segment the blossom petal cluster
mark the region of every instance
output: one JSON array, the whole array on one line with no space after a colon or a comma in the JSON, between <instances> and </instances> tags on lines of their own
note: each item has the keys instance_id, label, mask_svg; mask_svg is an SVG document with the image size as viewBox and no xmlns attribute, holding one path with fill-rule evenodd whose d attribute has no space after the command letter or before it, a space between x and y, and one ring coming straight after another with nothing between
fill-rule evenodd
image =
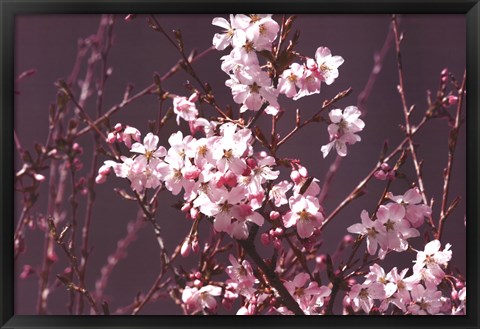
<instances>
[{"instance_id":1,"label":"blossom petal cluster","mask_svg":"<svg viewBox=\"0 0 480 329\"><path fill-rule=\"evenodd\" d=\"M288 97L297 100L305 96L319 93L322 82L330 86L339 75L338 68L345 60L340 56L332 56L330 49L326 47L318 47L315 54L315 58L303 57L304 63L293 63L286 69L279 73L278 80L278 85L275 85L270 74L262 68L258 55L261 51L273 52L273 42L277 39L280 28L279 24L273 19L271 14L257 14L247 15L239 14L229 16L229 21L221 16L213 19L212 24L224 29L223 33L216 33L213 39L213 45L218 50L224 50L231 46L230 53L222 57L222 70L231 77L225 83L231 89L234 101L241 106L240 111L244 112L248 110L256 112L263 106L266 114L276 115L280 109L277 99L279 94L284 94Z\"/></svg>"},{"instance_id":2,"label":"blossom petal cluster","mask_svg":"<svg viewBox=\"0 0 480 329\"><path fill-rule=\"evenodd\" d=\"M317 282L311 280L310 276L306 273L297 273L293 279L284 283L285 287L306 315L317 315L321 313L321 309L324 305L325 298L329 297L331 293L331 289L325 286L319 286ZM280 307L276 310L283 315L292 314L292 312L284 307Z\"/></svg>"},{"instance_id":3,"label":"blossom petal cluster","mask_svg":"<svg viewBox=\"0 0 480 329\"><path fill-rule=\"evenodd\" d=\"M420 234L416 228L423 224L424 218L431 214L431 209L426 205L417 203L421 201L416 196L420 194L416 188L408 190L405 194L407 202L392 202L379 206L374 218L371 218L366 210L363 210L361 214L361 222L348 227L347 231L365 236L367 244L367 250L370 255L374 255L378 251L378 256L383 260L390 249L397 252L402 252L408 249L409 244L407 240L411 238L418 237ZM403 200L399 197L391 197L398 201Z\"/></svg>"},{"instance_id":4,"label":"blossom petal cluster","mask_svg":"<svg viewBox=\"0 0 480 329\"><path fill-rule=\"evenodd\" d=\"M296 100L309 95L320 93L321 83L323 82L330 86L339 75L338 67L343 64L344 60L341 56L332 56L330 49L326 47L318 47L315 54L315 59L307 57L304 64L292 63L289 68L283 71L279 79L278 89L280 94L284 94L289 98Z\"/></svg>"},{"instance_id":5,"label":"blossom petal cluster","mask_svg":"<svg viewBox=\"0 0 480 329\"><path fill-rule=\"evenodd\" d=\"M347 106L344 110L336 109L330 111L329 116L331 123L328 127L330 142L322 146L321 149L324 158L328 155L333 147L335 147L337 154L343 157L347 155L347 144L352 145L357 142L361 141L361 137L355 133L362 131L365 126L364 121L360 119L361 111L355 106Z\"/></svg>"},{"instance_id":6,"label":"blossom petal cluster","mask_svg":"<svg viewBox=\"0 0 480 329\"><path fill-rule=\"evenodd\" d=\"M422 315L461 314L465 298L465 290L461 289L458 293L456 289L446 290L440 286L445 273L438 266L446 267L452 255L448 244L442 252L440 249L440 241L432 240L425 247L425 251L417 252L417 260L411 275L407 277L407 273L411 273L411 269L407 268L399 272L396 266L387 273L379 264L371 265L363 283L354 283L345 298L346 304L352 307L355 312L362 311L368 315L374 308L383 313L393 310L398 310L405 314ZM450 296L456 296L454 301ZM427 257L432 260L426 261Z\"/></svg>"},{"instance_id":7,"label":"blossom petal cluster","mask_svg":"<svg viewBox=\"0 0 480 329\"><path fill-rule=\"evenodd\" d=\"M289 210L284 214L282 219L285 228L289 228L295 226L299 237L303 239L310 238L317 230L321 228L324 218L323 210L318 199L320 191L318 180L314 178L309 180L307 169L301 166L298 170L292 170L291 177L294 184L289 184L286 182L282 182L273 187L271 197L279 204L286 202L285 192L287 187L292 187L293 195L288 198L288 202ZM280 198L280 202L276 201Z\"/></svg>"},{"instance_id":8,"label":"blossom petal cluster","mask_svg":"<svg viewBox=\"0 0 480 329\"><path fill-rule=\"evenodd\" d=\"M245 239L249 236L249 222L262 227L265 218L257 211L267 196L265 187L267 182L277 179L279 172L274 169L276 163L274 158L263 153L254 153L252 131L229 122L215 125L216 134L207 129L208 137L195 138L191 135L183 136L181 131L172 134L168 140L170 149L158 145L159 137L149 132L141 143L134 143L130 150L132 157L120 157L121 162L107 160L99 171L99 176L106 177L111 167L118 177L127 178L130 182L132 189L141 194L145 189L164 187L174 195L178 195L183 191L184 209L189 212L190 217L195 218L201 214L213 218L213 226L217 232L225 232L237 239ZM206 123L199 121L200 126ZM211 127L208 123L204 127Z\"/></svg>"}]
</instances>

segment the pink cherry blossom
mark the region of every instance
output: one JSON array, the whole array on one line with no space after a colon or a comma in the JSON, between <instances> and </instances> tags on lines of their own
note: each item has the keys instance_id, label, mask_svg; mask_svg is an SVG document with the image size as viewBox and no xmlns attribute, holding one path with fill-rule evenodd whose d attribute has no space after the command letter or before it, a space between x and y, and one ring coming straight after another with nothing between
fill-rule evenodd
<instances>
[{"instance_id":1,"label":"pink cherry blossom","mask_svg":"<svg viewBox=\"0 0 480 329\"><path fill-rule=\"evenodd\" d=\"M324 298L329 296L332 290L325 286L319 287L317 282L310 282L310 276L306 273L298 273L292 281L288 281L284 283L285 287L296 301L302 310L307 314L316 314L317 312L316 308L323 306L323 302ZM305 287L306 283L308 285Z\"/></svg>"},{"instance_id":2,"label":"pink cherry blossom","mask_svg":"<svg viewBox=\"0 0 480 329\"><path fill-rule=\"evenodd\" d=\"M211 285L207 285L199 289L195 287L186 286L182 294L182 300L185 304L186 309L189 314L193 314L203 310L207 309L211 311L215 311L217 307L217 302L213 296L220 296L222 289L221 287Z\"/></svg>"},{"instance_id":3,"label":"pink cherry blossom","mask_svg":"<svg viewBox=\"0 0 480 329\"><path fill-rule=\"evenodd\" d=\"M391 192L387 195L391 200L404 206L406 210L405 218L409 220L413 227L417 228L421 226L424 222L425 217L430 217L432 212L430 207L422 203L422 198L420 192L417 188L412 188L407 191L404 195L394 196Z\"/></svg>"},{"instance_id":4,"label":"pink cherry blossom","mask_svg":"<svg viewBox=\"0 0 480 329\"><path fill-rule=\"evenodd\" d=\"M378 219L385 228L385 245L381 247L384 251L378 255L383 259L387 250L394 250L398 252L405 251L408 247L407 239L421 235L416 229L410 227L409 222L404 218L405 214L405 210L403 206L395 203L391 203L389 204L380 206L376 214Z\"/></svg>"},{"instance_id":5,"label":"pink cherry blossom","mask_svg":"<svg viewBox=\"0 0 480 329\"><path fill-rule=\"evenodd\" d=\"M275 108L279 107L277 100L277 91L273 86L270 78L267 73L263 71L257 66L251 66L235 72L230 79L226 81L226 85L231 88L234 101L238 104L243 104L239 112L244 112L247 110L258 111L265 102L269 102L269 104Z\"/></svg>"},{"instance_id":6,"label":"pink cherry blossom","mask_svg":"<svg viewBox=\"0 0 480 329\"><path fill-rule=\"evenodd\" d=\"M343 64L344 60L341 56L332 56L330 50L326 47L319 47L315 54L315 58L318 70L323 80L328 85L332 84L339 74L338 67Z\"/></svg>"},{"instance_id":7,"label":"pink cherry blossom","mask_svg":"<svg viewBox=\"0 0 480 329\"><path fill-rule=\"evenodd\" d=\"M434 286L438 285L445 275L445 274L441 267L446 267L452 256L452 251L450 249L451 245L447 243L443 251L440 250L442 244L437 240L433 240L425 245L424 251L418 251L413 269L414 273L418 273L428 286Z\"/></svg>"},{"instance_id":8,"label":"pink cherry blossom","mask_svg":"<svg viewBox=\"0 0 480 329\"><path fill-rule=\"evenodd\" d=\"M188 100L186 97L175 96L173 99L173 112L177 115L176 120L178 126L180 123L180 118L181 118L188 122L193 121L198 117L198 110L195 105L195 99L198 98L198 94L193 93Z\"/></svg>"},{"instance_id":9,"label":"pink cherry blossom","mask_svg":"<svg viewBox=\"0 0 480 329\"><path fill-rule=\"evenodd\" d=\"M139 142L141 137L141 134L139 130L133 127L127 125L123 132L121 136L121 139L127 147L131 147L133 141Z\"/></svg>"},{"instance_id":10,"label":"pink cherry blossom","mask_svg":"<svg viewBox=\"0 0 480 329\"><path fill-rule=\"evenodd\" d=\"M380 265L376 264L373 265L369 267L370 271L366 276L365 275L366 279L363 284L370 284L376 282L380 283L384 286L385 296L386 297L390 297L396 292L397 288L395 283L394 282L390 282L384 270Z\"/></svg>"},{"instance_id":11,"label":"pink cherry blossom","mask_svg":"<svg viewBox=\"0 0 480 329\"><path fill-rule=\"evenodd\" d=\"M287 200L286 193L292 188L293 184L292 183L285 180L277 184L272 187L270 191L270 197L271 201L273 199L276 207L280 207L281 205L289 203L288 202L288 198Z\"/></svg>"},{"instance_id":12,"label":"pink cherry blossom","mask_svg":"<svg viewBox=\"0 0 480 329\"><path fill-rule=\"evenodd\" d=\"M417 284L412 288L411 292L412 300L411 304L407 308L410 313L414 315L433 315L438 314L442 306L442 303L440 299L443 293L440 291L429 289L425 289L421 284Z\"/></svg>"},{"instance_id":13,"label":"pink cherry blossom","mask_svg":"<svg viewBox=\"0 0 480 329\"><path fill-rule=\"evenodd\" d=\"M361 308L365 313L369 314L374 304L375 299L385 299L385 292L383 284L376 282L371 284L356 284L352 286L348 294L351 300L355 311L359 311Z\"/></svg>"},{"instance_id":14,"label":"pink cherry blossom","mask_svg":"<svg viewBox=\"0 0 480 329\"><path fill-rule=\"evenodd\" d=\"M329 116L332 123L328 126L328 130L331 142L322 146L321 150L325 159L328 154L334 145L339 156L347 156L347 144L352 145L361 140L360 136L356 135L357 132L362 131L366 124L359 118L361 113L356 106L349 106L343 110L337 109L330 111Z\"/></svg>"},{"instance_id":15,"label":"pink cherry blossom","mask_svg":"<svg viewBox=\"0 0 480 329\"><path fill-rule=\"evenodd\" d=\"M362 222L350 226L347 228L347 232L365 235L367 240L367 249L370 255L375 254L379 245L381 247L386 245L386 230L384 225L378 220L374 221L371 220L366 210L361 211L361 218Z\"/></svg>"},{"instance_id":16,"label":"pink cherry blossom","mask_svg":"<svg viewBox=\"0 0 480 329\"><path fill-rule=\"evenodd\" d=\"M234 15L230 14L230 23L225 18L221 17L216 17L212 20L212 24L219 27L224 28L224 33L215 33L213 40L213 44L217 50L223 50L230 45L236 33L237 29L244 29L248 27L248 23L241 19L239 19L239 15Z\"/></svg>"},{"instance_id":17,"label":"pink cherry blossom","mask_svg":"<svg viewBox=\"0 0 480 329\"><path fill-rule=\"evenodd\" d=\"M136 158L143 161L145 161L148 163L151 159L156 158L164 157L166 154L166 149L162 146L157 146L159 141L159 137L149 132L144 139L143 144L137 142L133 144L130 151L136 153L141 154Z\"/></svg>"},{"instance_id":18,"label":"pink cherry blossom","mask_svg":"<svg viewBox=\"0 0 480 329\"><path fill-rule=\"evenodd\" d=\"M308 238L313 235L314 229L321 227L324 217L320 210L319 202L317 198L310 196L297 195L289 198L289 205L291 210L284 215L283 220L286 229L296 224L297 231L300 238Z\"/></svg>"},{"instance_id":19,"label":"pink cherry blossom","mask_svg":"<svg viewBox=\"0 0 480 329\"><path fill-rule=\"evenodd\" d=\"M304 65L296 63L292 63L289 68L283 71L279 79L278 88L278 93L285 94L287 98L292 98L297 95L297 88L301 87L302 85L300 81L304 75L304 71L305 69ZM302 98L300 97L295 97L295 99ZM302 97L307 95L303 94Z\"/></svg>"}]
</instances>

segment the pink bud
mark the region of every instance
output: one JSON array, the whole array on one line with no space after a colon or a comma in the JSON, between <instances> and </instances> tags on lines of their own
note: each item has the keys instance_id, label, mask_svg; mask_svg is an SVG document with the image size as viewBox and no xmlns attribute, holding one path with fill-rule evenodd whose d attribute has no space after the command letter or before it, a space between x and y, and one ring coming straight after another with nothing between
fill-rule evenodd
<instances>
[{"instance_id":1,"label":"pink bud","mask_svg":"<svg viewBox=\"0 0 480 329\"><path fill-rule=\"evenodd\" d=\"M190 251L190 245L188 239L182 244L181 248L181 252L180 252L182 257L187 257L189 255Z\"/></svg>"},{"instance_id":2,"label":"pink bud","mask_svg":"<svg viewBox=\"0 0 480 329\"><path fill-rule=\"evenodd\" d=\"M453 95L450 95L446 97L446 103L448 106L455 105L456 105L458 101L458 97Z\"/></svg>"},{"instance_id":3,"label":"pink bud","mask_svg":"<svg viewBox=\"0 0 480 329\"><path fill-rule=\"evenodd\" d=\"M237 177L233 172L229 171L223 176L224 178L224 183L228 185L230 187L235 187L237 184Z\"/></svg>"},{"instance_id":4,"label":"pink bud","mask_svg":"<svg viewBox=\"0 0 480 329\"><path fill-rule=\"evenodd\" d=\"M374 177L379 180L382 180L383 181L387 179L388 175L382 170L379 170L374 173Z\"/></svg>"},{"instance_id":5,"label":"pink bud","mask_svg":"<svg viewBox=\"0 0 480 329\"><path fill-rule=\"evenodd\" d=\"M25 279L29 277L31 275L35 273L35 271L33 267L29 265L24 265L23 268L22 272L19 277L21 278L19 279Z\"/></svg>"},{"instance_id":6,"label":"pink bud","mask_svg":"<svg viewBox=\"0 0 480 329\"><path fill-rule=\"evenodd\" d=\"M326 255L322 254L322 255L317 256L315 259L318 264L321 264L326 262L326 257L327 259Z\"/></svg>"},{"instance_id":7,"label":"pink bud","mask_svg":"<svg viewBox=\"0 0 480 329\"><path fill-rule=\"evenodd\" d=\"M203 282L197 279L193 281L194 285L194 286L198 287L198 288L202 286L203 284L201 283Z\"/></svg>"},{"instance_id":8,"label":"pink bud","mask_svg":"<svg viewBox=\"0 0 480 329\"><path fill-rule=\"evenodd\" d=\"M107 136L107 142L110 143L110 144L115 142L116 140L116 134L114 132L110 132Z\"/></svg>"},{"instance_id":9,"label":"pink bud","mask_svg":"<svg viewBox=\"0 0 480 329\"><path fill-rule=\"evenodd\" d=\"M199 208L191 208L190 211L190 215L193 220L199 219L200 217L200 213L198 209Z\"/></svg>"},{"instance_id":10,"label":"pink bud","mask_svg":"<svg viewBox=\"0 0 480 329\"><path fill-rule=\"evenodd\" d=\"M181 207L181 211L183 212L187 212L190 211L191 207L191 204L190 203L186 203Z\"/></svg>"},{"instance_id":11,"label":"pink bud","mask_svg":"<svg viewBox=\"0 0 480 329\"><path fill-rule=\"evenodd\" d=\"M77 152L80 153L84 152L83 151L83 149L78 143L75 143L72 145L72 149Z\"/></svg>"},{"instance_id":12,"label":"pink bud","mask_svg":"<svg viewBox=\"0 0 480 329\"><path fill-rule=\"evenodd\" d=\"M444 68L441 72L441 76L447 76L448 74L448 68Z\"/></svg>"},{"instance_id":13,"label":"pink bud","mask_svg":"<svg viewBox=\"0 0 480 329\"><path fill-rule=\"evenodd\" d=\"M242 176L250 176L250 175L252 171L250 167L248 165L242 173Z\"/></svg>"},{"instance_id":14,"label":"pink bud","mask_svg":"<svg viewBox=\"0 0 480 329\"><path fill-rule=\"evenodd\" d=\"M103 165L99 168L98 172L100 175L104 175L105 176L109 174L110 170L111 167L108 165Z\"/></svg>"},{"instance_id":15,"label":"pink bud","mask_svg":"<svg viewBox=\"0 0 480 329\"><path fill-rule=\"evenodd\" d=\"M50 263L54 263L58 261L58 257L54 250L49 250L49 252L47 254L47 259Z\"/></svg>"},{"instance_id":16,"label":"pink bud","mask_svg":"<svg viewBox=\"0 0 480 329\"><path fill-rule=\"evenodd\" d=\"M45 180L45 176L37 173L34 174L34 178L36 181L43 182Z\"/></svg>"},{"instance_id":17,"label":"pink bud","mask_svg":"<svg viewBox=\"0 0 480 329\"><path fill-rule=\"evenodd\" d=\"M382 163L381 165L381 169L385 171L387 171L391 170L391 168L388 163Z\"/></svg>"},{"instance_id":18,"label":"pink bud","mask_svg":"<svg viewBox=\"0 0 480 329\"><path fill-rule=\"evenodd\" d=\"M117 123L114 127L114 129L118 132L120 132L123 128L121 123Z\"/></svg>"},{"instance_id":19,"label":"pink bud","mask_svg":"<svg viewBox=\"0 0 480 329\"><path fill-rule=\"evenodd\" d=\"M247 165L252 169L254 169L257 165L256 161L254 160L256 159L250 158L246 160Z\"/></svg>"},{"instance_id":20,"label":"pink bud","mask_svg":"<svg viewBox=\"0 0 480 329\"><path fill-rule=\"evenodd\" d=\"M197 101L199 96L197 93L193 93L189 98L188 101L192 102L192 103Z\"/></svg>"},{"instance_id":21,"label":"pink bud","mask_svg":"<svg viewBox=\"0 0 480 329\"><path fill-rule=\"evenodd\" d=\"M266 233L262 233L261 236L261 243L266 246L269 245L270 241L270 236Z\"/></svg>"},{"instance_id":22,"label":"pink bud","mask_svg":"<svg viewBox=\"0 0 480 329\"><path fill-rule=\"evenodd\" d=\"M194 274L195 278L200 279L202 278L202 274L198 271Z\"/></svg>"},{"instance_id":23,"label":"pink bud","mask_svg":"<svg viewBox=\"0 0 480 329\"><path fill-rule=\"evenodd\" d=\"M302 166L299 166L298 172L299 172L301 176L305 178L306 177L308 176L308 172L306 168Z\"/></svg>"},{"instance_id":24,"label":"pink bud","mask_svg":"<svg viewBox=\"0 0 480 329\"><path fill-rule=\"evenodd\" d=\"M343 237L343 241L342 242L347 245L349 245L353 243L354 241L353 237L350 235L348 234Z\"/></svg>"},{"instance_id":25,"label":"pink bud","mask_svg":"<svg viewBox=\"0 0 480 329\"><path fill-rule=\"evenodd\" d=\"M284 232L284 231L281 227L277 227L276 229L275 227L275 235L278 236L282 235Z\"/></svg>"},{"instance_id":26,"label":"pink bud","mask_svg":"<svg viewBox=\"0 0 480 329\"><path fill-rule=\"evenodd\" d=\"M96 176L95 181L97 184L101 184L105 183L107 176L100 174Z\"/></svg>"},{"instance_id":27,"label":"pink bud","mask_svg":"<svg viewBox=\"0 0 480 329\"><path fill-rule=\"evenodd\" d=\"M280 213L277 211L271 211L270 214L270 219L272 220L276 220L280 217Z\"/></svg>"},{"instance_id":28,"label":"pink bud","mask_svg":"<svg viewBox=\"0 0 480 329\"><path fill-rule=\"evenodd\" d=\"M294 170L293 170L290 175L291 180L296 184L299 184L301 182L302 178L302 177L298 171Z\"/></svg>"}]
</instances>

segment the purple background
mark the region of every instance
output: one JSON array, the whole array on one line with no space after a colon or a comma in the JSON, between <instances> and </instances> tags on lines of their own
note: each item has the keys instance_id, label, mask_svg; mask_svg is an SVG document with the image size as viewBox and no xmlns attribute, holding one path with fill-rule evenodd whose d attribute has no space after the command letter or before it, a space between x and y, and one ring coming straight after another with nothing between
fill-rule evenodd
<instances>
[{"instance_id":1,"label":"purple background","mask_svg":"<svg viewBox=\"0 0 480 329\"><path fill-rule=\"evenodd\" d=\"M77 39L96 33L100 16L92 15L20 16L16 18L15 75L29 69L36 69L37 73L21 82L16 89L21 93L15 97L15 129L24 147L32 151L34 142L44 142L48 132L48 107L55 99L56 89L52 84L59 78L65 78L70 74L77 50ZM321 94L294 102L280 95L279 101L287 112L281 122L280 131L283 135L293 128L293 114L298 107L307 119L324 100L351 86L352 94L335 105L341 108L356 104L358 95L365 86L373 65L373 54L381 49L390 25L390 15L300 15L293 26L302 32L297 51L312 57L319 46L328 46L334 55L341 55L346 61L340 68L340 76L331 87L323 84ZM465 18L461 15L402 15L400 29L405 35L402 47L407 102L418 106L412 121L417 123L426 107L426 90L437 92L440 70L446 67L461 81L465 65ZM404 121L400 98L396 89L398 81L394 45L389 51L367 104L366 127L360 134L362 142L350 147L324 203L327 215L337 206L376 163L384 140L388 139L392 149L404 138L397 124ZM120 102L126 85L133 82L136 92L151 84L154 71L161 75L177 62L178 55L162 36L147 27L144 16L127 23L119 15L114 28L114 44L107 62L114 70L106 85L103 111ZM125 236L127 223L136 218L137 205L123 201L112 191L112 187L129 187L125 181L111 175L106 184L98 186L89 244L94 247L87 270L87 288L94 290L95 282L108 256L115 250L117 241ZM146 293L156 278L159 267L158 246L151 228L148 224L139 233L138 239L129 248L128 257L116 266L106 291L111 310L130 304L137 292ZM419 158L425 160L424 173L427 196L436 200L432 218L438 221L443 181L442 174L447 158L448 122L437 119L416 136ZM466 250L464 220L466 191L465 128L460 133L452 176L450 200L459 194L463 199L447 221L442 244L453 243L453 258L451 263L465 273ZM310 174L324 181L325 174L335 158L334 150L324 161L320 148L328 139L326 127L311 124L290 140L289 145L282 148L278 155L302 159ZM212 37L219 29L211 25L212 15L169 15L158 18L166 31L179 27L183 34L187 52L194 48L201 51L210 46ZM343 210L325 231L323 253L333 253L349 225L359 221L362 208L372 211L384 186L384 182L372 181L368 186L368 194ZM220 69L220 57L227 53L215 51L194 65L200 78L210 83L221 106L231 104L237 109L224 82L228 77ZM164 205L157 217L167 235L166 246L170 251L188 232L191 222L169 206L179 199L163 193ZM129 105L112 118L111 123L121 122L137 127L145 136L148 120L156 117L157 101L155 96L147 96ZM15 285L15 314L34 314L39 281L33 276L24 280L17 279ZM41 266L44 232L27 229L27 249L16 264L17 278L24 264ZM51 293L48 310L53 314L66 314L67 293L61 286ZM168 297L163 301L147 305L141 314L177 314L181 311ZM181 71L163 84L163 88L179 95L190 95L182 85L190 78ZM387 271L394 266L403 268L411 265L413 255L404 253L395 255L383 265ZM86 174L89 169L88 153L91 148L91 136L79 140L86 149L82 159L87 164L81 173ZM57 248L60 261L53 265L53 274L61 273L65 266L65 255ZM167 145L166 139L177 128L173 121L160 134L162 144ZM46 193L42 193L35 210L38 215L46 212ZM409 188L403 180L393 183L394 194L401 194ZM195 256L180 261L188 268L195 265ZM408 162L402 171L414 178L413 166ZM82 226L84 210L83 197L78 217ZM94 114L94 102L87 102L87 112ZM414 247L421 248L420 238L412 241ZM202 222L203 232L209 232L207 223ZM269 120L259 120L260 124L268 124ZM16 203L20 202L20 195L16 195ZM19 214L17 205L16 221Z\"/></svg>"}]
</instances>

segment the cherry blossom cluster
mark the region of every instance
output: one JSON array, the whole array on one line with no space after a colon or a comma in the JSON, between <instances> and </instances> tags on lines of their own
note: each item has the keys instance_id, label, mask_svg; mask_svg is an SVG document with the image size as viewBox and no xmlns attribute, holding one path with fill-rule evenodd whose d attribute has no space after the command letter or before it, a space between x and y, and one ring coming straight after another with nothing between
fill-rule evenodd
<instances>
[{"instance_id":1,"label":"cherry blossom cluster","mask_svg":"<svg viewBox=\"0 0 480 329\"><path fill-rule=\"evenodd\" d=\"M277 86L275 86L272 76L263 70L258 57L258 53L264 51L272 51L272 44L277 39L280 28L278 23L272 19L271 14L258 14L248 15L230 15L230 21L220 17L214 18L212 24L223 28L225 32L214 34L213 44L217 50L223 50L231 46L231 53L222 57L221 69L231 77L225 83L231 89L234 101L242 105L239 112L252 111L259 111L263 105L267 114L275 115L281 110L277 100L278 94L284 94L289 98L296 100L306 96L319 93L322 81L328 85L332 84L339 74L338 67L345 61L339 56L332 56L331 51L325 47L319 47L315 54L315 59L303 56L304 64L293 63L286 69L279 73Z\"/></svg>"},{"instance_id":2,"label":"cherry blossom cluster","mask_svg":"<svg viewBox=\"0 0 480 329\"><path fill-rule=\"evenodd\" d=\"M306 273L298 273L293 279L293 280L285 282L284 285L306 315L322 315L325 298L331 295L331 289L325 286L318 286L317 282L311 280L311 277ZM277 312L284 315L294 315L288 308L282 306L276 309Z\"/></svg>"},{"instance_id":3,"label":"cherry blossom cluster","mask_svg":"<svg viewBox=\"0 0 480 329\"><path fill-rule=\"evenodd\" d=\"M329 143L321 147L324 159L335 145L336 153L343 157L347 155L347 144L351 145L361 141L361 137L355 133L362 131L365 126L364 121L359 118L361 114L360 110L354 106L349 106L343 110L337 109L330 111L329 116L331 123L328 127L328 131L330 139Z\"/></svg>"},{"instance_id":4,"label":"cherry blossom cluster","mask_svg":"<svg viewBox=\"0 0 480 329\"><path fill-rule=\"evenodd\" d=\"M207 137L197 138L190 135L184 137L181 131L172 134L168 140L171 147L167 150L164 146L158 145L159 137L149 132L143 140L143 144L138 142L131 145L130 152L135 154L131 157L121 156L119 162L108 160L100 167L97 182L103 182L112 167L117 177L127 178L130 182L132 189L140 193L147 189L153 189L163 186L174 195L178 195L183 190L184 205L183 210L189 213L190 218L197 218L201 214L212 218L215 231L224 232L237 239L246 239L248 235L248 222L254 223L259 226L263 225L264 217L254 210L259 209L266 197L265 182L276 179L280 173L272 169L276 164L274 158L262 152L254 154L252 146L253 139L251 130L240 127L233 123L216 124L199 118L195 124L203 130Z\"/></svg>"},{"instance_id":5,"label":"cherry blossom cluster","mask_svg":"<svg viewBox=\"0 0 480 329\"><path fill-rule=\"evenodd\" d=\"M285 228L295 227L299 237L303 239L310 238L314 233L318 233L324 219L323 210L318 199L320 188L318 179L314 178L308 182L308 172L306 168L299 165L297 169L292 170L290 177L294 183L283 181L276 185L272 188L271 197L277 207L287 203L286 191L292 190L292 194L288 199L288 204L289 210L281 217Z\"/></svg>"},{"instance_id":6,"label":"cherry blossom cluster","mask_svg":"<svg viewBox=\"0 0 480 329\"><path fill-rule=\"evenodd\" d=\"M230 255L229 259L232 265L226 268L226 272L230 278L226 282L226 287L223 301L223 305L228 309L231 309L233 303L241 296L244 300L243 304L236 313L238 315L252 315L257 313L257 306L264 301L269 295L265 293L258 292L255 286L258 282L258 279L254 276L251 264L245 259L240 262L232 255Z\"/></svg>"},{"instance_id":7,"label":"cherry blossom cluster","mask_svg":"<svg viewBox=\"0 0 480 329\"><path fill-rule=\"evenodd\" d=\"M391 307L401 311L405 314L422 315L453 314L463 314L465 307L465 300L466 296L465 287L461 287L457 292L457 285L447 284L445 289L440 283L448 281L443 269L447 267L452 255L449 243L442 251L439 240L433 240L426 244L424 251L418 251L413 269L413 273L407 268L399 272L395 266L388 273L377 263L369 267L369 271L365 276L365 280L362 284L356 283L352 285L349 292L344 299L344 306L352 308L354 312L362 311L368 314L375 308L378 312L384 313ZM410 272L410 276L405 276Z\"/></svg>"},{"instance_id":8,"label":"cherry blossom cluster","mask_svg":"<svg viewBox=\"0 0 480 329\"><path fill-rule=\"evenodd\" d=\"M367 248L369 255L374 255L379 250L378 255L380 259L384 259L388 251L392 250L398 252L402 252L407 250L409 246L408 239L421 235L417 229L424 223L425 217L431 216L431 208L422 203L422 199L418 188L411 188L404 195L394 196L390 193L387 196L393 201L379 206L374 217L372 219L366 210L362 210L361 217L362 222L350 226L346 229L351 233L355 233L366 237Z\"/></svg>"}]
</instances>

